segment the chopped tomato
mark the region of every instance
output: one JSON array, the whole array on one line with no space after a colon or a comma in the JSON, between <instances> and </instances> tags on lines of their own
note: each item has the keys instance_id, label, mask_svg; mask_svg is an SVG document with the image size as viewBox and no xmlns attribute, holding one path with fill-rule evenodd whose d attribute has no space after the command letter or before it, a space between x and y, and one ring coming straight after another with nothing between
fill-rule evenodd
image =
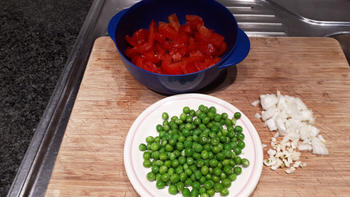
<instances>
[{"instance_id":1,"label":"chopped tomato","mask_svg":"<svg viewBox=\"0 0 350 197\"><path fill-rule=\"evenodd\" d=\"M133 34L133 36L131 37L127 35L126 38L127 41L130 45L135 46L143 44L147 41L148 35L148 30L143 28L142 28L138 30Z\"/></svg>"},{"instance_id":2,"label":"chopped tomato","mask_svg":"<svg viewBox=\"0 0 350 197\"><path fill-rule=\"evenodd\" d=\"M200 16L194 15L187 15L185 16L186 20L186 23L190 26L192 30L198 30L196 29L202 26L204 26L204 22L202 18Z\"/></svg>"},{"instance_id":3,"label":"chopped tomato","mask_svg":"<svg viewBox=\"0 0 350 197\"><path fill-rule=\"evenodd\" d=\"M149 26L149 30L148 41L149 44L153 45L155 38L155 36L157 32L156 33L157 29L156 31L157 27L156 24L154 20L152 20Z\"/></svg>"},{"instance_id":4,"label":"chopped tomato","mask_svg":"<svg viewBox=\"0 0 350 197\"><path fill-rule=\"evenodd\" d=\"M225 53L227 45L223 36L204 26L204 21L200 16L192 15L185 15L186 23L181 25L176 14L173 14L168 17L169 23L163 22L158 22L158 26L153 19L150 23L148 30L143 28L136 31L132 36L126 35L125 38L130 47L125 52L126 56L130 58L133 63L137 66L148 71L157 73L177 75L178 74L184 74L196 72L207 68L217 63L222 59L219 57Z\"/></svg>"},{"instance_id":5,"label":"chopped tomato","mask_svg":"<svg viewBox=\"0 0 350 197\"><path fill-rule=\"evenodd\" d=\"M177 31L179 31L180 25L180 23L176 14L173 14L169 16L168 19L171 26Z\"/></svg>"}]
</instances>

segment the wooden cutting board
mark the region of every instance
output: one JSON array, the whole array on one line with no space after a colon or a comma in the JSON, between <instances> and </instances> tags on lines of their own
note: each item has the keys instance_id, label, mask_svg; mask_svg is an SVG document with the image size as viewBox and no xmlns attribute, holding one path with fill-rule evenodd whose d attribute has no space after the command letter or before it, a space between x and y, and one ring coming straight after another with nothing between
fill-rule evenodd
<instances>
[{"instance_id":1,"label":"wooden cutting board","mask_svg":"<svg viewBox=\"0 0 350 197\"><path fill-rule=\"evenodd\" d=\"M301 98L309 108L313 110L317 126L326 140L330 156L317 156L310 153L303 153L301 159L309 164L303 169L298 169L295 173L288 175L282 170L273 171L264 166L260 180L253 196L350 196L350 68L340 47L336 40L329 38L251 38L251 50L248 57L234 69L230 69L224 81L216 87L203 92L225 100L242 110L251 120L259 133L262 143L268 144L273 134L265 127L264 123L254 117L255 113L260 111L261 107L254 107L250 104L258 98L260 94L273 93L279 90L284 94ZM151 104L165 97L146 88L133 79L122 63L113 43L107 36L96 39L85 73L64 137L49 184L46 196L138 196L127 177L123 163L123 146L129 128L138 115ZM266 148L264 152L266 157Z\"/></svg>"}]
</instances>

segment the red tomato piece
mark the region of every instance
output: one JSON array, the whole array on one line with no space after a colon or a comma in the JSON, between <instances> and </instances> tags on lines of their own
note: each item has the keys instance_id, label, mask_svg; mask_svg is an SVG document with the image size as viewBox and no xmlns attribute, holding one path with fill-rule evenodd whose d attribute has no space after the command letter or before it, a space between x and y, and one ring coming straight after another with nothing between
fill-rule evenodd
<instances>
[{"instance_id":1,"label":"red tomato piece","mask_svg":"<svg viewBox=\"0 0 350 197\"><path fill-rule=\"evenodd\" d=\"M174 28L170 25L167 23L163 22L159 22L159 28L158 26L159 32L160 33L161 33L167 38L171 40L175 40L177 38L178 34Z\"/></svg>"},{"instance_id":2,"label":"red tomato piece","mask_svg":"<svg viewBox=\"0 0 350 197\"><path fill-rule=\"evenodd\" d=\"M174 75L181 74L183 73L182 68L182 67L184 63L185 62L178 62L176 63L172 63L164 66L164 68L162 65L162 69L165 70L165 73Z\"/></svg>"},{"instance_id":3,"label":"red tomato piece","mask_svg":"<svg viewBox=\"0 0 350 197\"><path fill-rule=\"evenodd\" d=\"M204 26L200 26L199 28L198 26L198 33L194 36L199 40L204 40L208 41L208 39L211 39L213 32L213 31L209 29Z\"/></svg>"},{"instance_id":4,"label":"red tomato piece","mask_svg":"<svg viewBox=\"0 0 350 197\"><path fill-rule=\"evenodd\" d=\"M126 55L130 58L131 58L138 54L144 53L152 49L152 45L151 45L148 43L144 43L144 44L136 46L132 48L128 48L125 52Z\"/></svg>"},{"instance_id":5,"label":"red tomato piece","mask_svg":"<svg viewBox=\"0 0 350 197\"><path fill-rule=\"evenodd\" d=\"M186 23L190 26L192 30L197 30L198 27L203 26L204 26L204 22L202 18L200 16L194 15L187 15L185 16L186 20Z\"/></svg>"},{"instance_id":6,"label":"red tomato piece","mask_svg":"<svg viewBox=\"0 0 350 197\"><path fill-rule=\"evenodd\" d=\"M142 28L138 30L133 34L133 36L131 37L128 35L127 34L125 38L130 45L135 46L140 45L146 42L148 37L148 30L143 28Z\"/></svg>"},{"instance_id":7,"label":"red tomato piece","mask_svg":"<svg viewBox=\"0 0 350 197\"><path fill-rule=\"evenodd\" d=\"M157 33L157 28L156 24L154 20L152 20L149 26L149 29L148 42L149 43L152 45L153 45L155 39L156 31Z\"/></svg>"},{"instance_id":8,"label":"red tomato piece","mask_svg":"<svg viewBox=\"0 0 350 197\"><path fill-rule=\"evenodd\" d=\"M145 52L144 55L145 59L150 62L155 64L161 61L160 60L160 59L158 55L152 50Z\"/></svg>"},{"instance_id":9,"label":"red tomato piece","mask_svg":"<svg viewBox=\"0 0 350 197\"><path fill-rule=\"evenodd\" d=\"M170 25L177 31L179 31L180 25L180 23L176 14L175 13L171 15L168 17L168 18Z\"/></svg>"},{"instance_id":10,"label":"red tomato piece","mask_svg":"<svg viewBox=\"0 0 350 197\"><path fill-rule=\"evenodd\" d=\"M184 24L180 26L179 31L180 35L185 34L190 35L192 32L191 28L189 24Z\"/></svg>"}]
</instances>

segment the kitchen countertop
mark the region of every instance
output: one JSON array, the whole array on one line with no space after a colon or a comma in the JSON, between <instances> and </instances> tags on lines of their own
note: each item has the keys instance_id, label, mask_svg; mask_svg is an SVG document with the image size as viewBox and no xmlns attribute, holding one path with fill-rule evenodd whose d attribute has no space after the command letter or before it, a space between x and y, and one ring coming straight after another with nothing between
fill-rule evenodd
<instances>
[{"instance_id":1,"label":"kitchen countertop","mask_svg":"<svg viewBox=\"0 0 350 197\"><path fill-rule=\"evenodd\" d=\"M93 0L81 0L77 1L61 0L44 1L30 0L8 0L6 1L0 1L0 27L1 31L0 38L0 152L0 196L6 196L27 148L31 140L40 119L53 91L60 73L65 65L66 61Z\"/></svg>"}]
</instances>

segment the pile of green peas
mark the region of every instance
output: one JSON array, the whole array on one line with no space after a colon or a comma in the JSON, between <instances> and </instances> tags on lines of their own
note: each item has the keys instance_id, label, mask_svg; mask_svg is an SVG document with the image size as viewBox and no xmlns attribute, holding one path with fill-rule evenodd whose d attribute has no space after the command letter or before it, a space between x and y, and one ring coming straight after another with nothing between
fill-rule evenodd
<instances>
[{"instance_id":1,"label":"pile of green peas","mask_svg":"<svg viewBox=\"0 0 350 197\"><path fill-rule=\"evenodd\" d=\"M204 105L200 105L196 111L186 106L179 117L175 116L170 118L167 112L162 113L163 123L156 126L156 129L159 135L156 137L148 136L146 139L146 144L139 144L139 150L143 152L143 167L152 169L146 176L149 181L156 181L156 188L162 189L169 185L168 192L174 195L181 192L184 197L195 196L207 197L212 196L217 192L226 197L229 193L228 189L233 181L242 173L242 167L249 167L249 159L239 157L245 146L243 128L235 123L242 115L237 111L232 118L229 118L227 113L217 113L215 106L208 107Z\"/></svg>"}]
</instances>

